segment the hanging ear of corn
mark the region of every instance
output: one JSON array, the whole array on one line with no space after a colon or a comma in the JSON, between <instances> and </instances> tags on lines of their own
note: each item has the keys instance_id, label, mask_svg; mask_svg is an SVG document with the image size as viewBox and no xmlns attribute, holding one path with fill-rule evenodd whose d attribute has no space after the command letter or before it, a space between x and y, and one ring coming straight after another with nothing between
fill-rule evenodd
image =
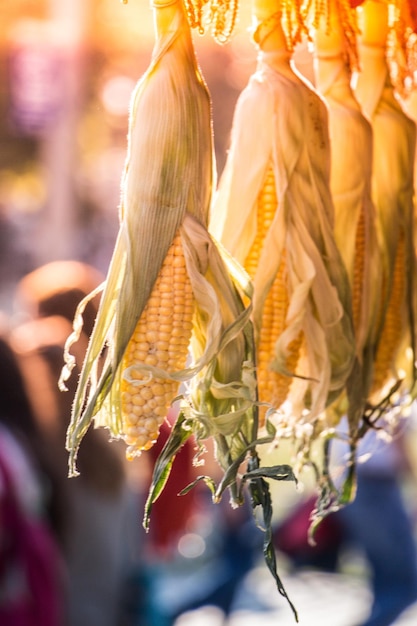
<instances>
[{"instance_id":1,"label":"hanging ear of corn","mask_svg":"<svg viewBox=\"0 0 417 626\"><path fill-rule=\"evenodd\" d=\"M333 206L329 186L329 146L326 108L319 96L293 69L277 15L271 11L269 20L263 2L256 2L256 12L263 10L264 20L258 30L261 46L258 68L239 98L235 112L228 158L215 199L210 224L211 231L254 278L253 314L257 346L257 362L261 381L264 368L291 378L290 388L277 401L276 410L284 398L289 404L289 411L299 427L306 419L314 420L332 399L342 391L352 367L355 349L352 326L350 291L347 274L333 236ZM273 349L264 367L264 357L270 348L264 348L263 337L273 331L267 320L270 294L276 279L281 282L280 291L286 291L281 303L281 296L272 296L272 307L283 311L284 322L272 339ZM260 196L269 195L275 186L274 214L270 217L263 234L258 229L265 218L260 215ZM291 359L295 347L298 355L295 362ZM260 401L264 400L260 386ZM303 417L306 409L310 418Z\"/></svg>"},{"instance_id":2,"label":"hanging ear of corn","mask_svg":"<svg viewBox=\"0 0 417 626\"><path fill-rule=\"evenodd\" d=\"M313 33L315 75L317 88L326 101L329 113L329 130L331 145L331 172L330 185L335 208L335 239L347 269L352 292L352 308L356 345L357 363L347 383L347 394L337 401L327 413L329 419L338 421L346 411L349 417L350 435L355 438L363 414L372 376L374 355L377 338L376 330L380 308L381 279L383 270L377 231L376 213L371 194L372 176L372 127L363 114L351 88L351 67L346 58L346 38L344 24L347 8L338 0L328 0L327 5L328 18L323 17L316 19ZM353 10L349 21L355 24Z\"/></svg>"},{"instance_id":3,"label":"hanging ear of corn","mask_svg":"<svg viewBox=\"0 0 417 626\"><path fill-rule=\"evenodd\" d=\"M250 335L236 332L242 326L236 323L242 315L242 306L236 292L236 287L228 278L224 268L230 267L232 274L238 274L242 271L232 258L225 255L222 259L216 246L207 239L207 234L197 222L190 223L189 236L205 240L205 246L195 245L187 250L193 261L190 265L199 267L203 263L207 265L207 270L204 275L193 273L191 277L195 292L199 297L199 305L196 310L194 331L191 343L191 351L196 362L200 361L207 349L207 344L212 330L206 320L211 318L211 323L215 322L217 317L227 331L218 345L213 347L216 351L190 383L192 402L188 411L188 417L194 419L197 442L212 435L215 439L227 437L229 442L223 451L218 447L218 461L225 471L231 462L247 451L247 444L257 436L253 421L252 411L256 396L255 380L253 369L253 347Z\"/></svg>"},{"instance_id":4,"label":"hanging ear of corn","mask_svg":"<svg viewBox=\"0 0 417 626\"><path fill-rule=\"evenodd\" d=\"M360 41L361 72L357 75L355 92L364 112L370 120L373 128L373 167L372 194L376 210L381 239L384 265L380 307L379 343L374 368L374 377L371 392L371 401L377 404L385 397L398 379L404 379L402 394L406 396L415 382L415 305L414 301L415 279L415 254L413 240L414 223L413 202L413 168L416 144L416 125L405 115L398 102L390 79L386 53L386 43L388 31L388 5L368 0L363 7L361 28L363 34Z\"/></svg>"},{"instance_id":5,"label":"hanging ear of corn","mask_svg":"<svg viewBox=\"0 0 417 626\"><path fill-rule=\"evenodd\" d=\"M215 457L224 473L217 484L211 476L201 475L195 481L204 480L212 491L214 501L218 502L226 489L230 489L232 506L240 505L244 502L243 487L248 484L249 495L254 511L261 507L263 516L265 560L282 596L286 597L296 617L297 613L287 595L276 570L276 561L272 537L272 502L266 477L276 480L296 480L290 466L261 467L257 451L258 437L258 422L255 404L257 396L254 372L254 349L251 326L247 322L252 308L244 309L239 295L242 291L249 298L252 294L247 275L221 245L214 242L203 225L187 214L183 224L183 245L193 291L196 299L195 320L191 344L191 352L194 358L193 376L190 382L190 395L182 401L180 414L162 451L155 464L148 497L145 507L144 526L148 527L153 504L160 494L171 471L176 454L192 433L195 437L199 456L205 450L205 440L213 438L215 446ZM242 465L247 461L247 471L241 475ZM183 489L184 494L194 483Z\"/></svg>"},{"instance_id":6,"label":"hanging ear of corn","mask_svg":"<svg viewBox=\"0 0 417 626\"><path fill-rule=\"evenodd\" d=\"M197 65L189 29L182 4L155 7L157 39L150 67L138 84L133 95L130 117L128 151L122 187L119 233L105 284L100 307L79 380L67 442L70 453L70 472L74 475L77 449L93 417L96 425L108 427L113 436L123 438L128 445L127 454L129 458L149 448L157 438L160 425L177 394L180 382L189 381L199 373L208 390L221 383L224 397L232 394L234 401L220 402L230 432L239 431L243 413L250 416L255 394L251 375L242 376L250 347L249 334L242 336L251 310L244 308L239 291L251 294L248 279L236 265L229 272L207 230L213 171L212 136L209 95ZM80 304L66 350L67 365L62 374L61 387L69 376L73 362L69 349L81 330L83 308L91 295ZM193 361L186 368L193 322L198 319L197 330L204 329L204 340ZM213 407L206 404L201 409L203 422L210 419L217 399L213 396Z\"/></svg>"},{"instance_id":7,"label":"hanging ear of corn","mask_svg":"<svg viewBox=\"0 0 417 626\"><path fill-rule=\"evenodd\" d=\"M291 376L286 373L277 372L270 368L270 364L274 357L275 340L285 331L289 304L287 283L288 275L284 249L278 271L264 302L258 342L259 346L257 358L257 374L260 398L265 405L261 407L261 416L263 421L267 405L280 407L286 400L292 380ZM256 202L256 224L255 237L245 261L245 267L251 278L255 278L265 238L272 223L277 209L277 202L275 180L273 168L269 164L266 176ZM295 372L297 363L299 359L302 339L302 331L298 335L290 345L285 367L290 372Z\"/></svg>"}]
</instances>

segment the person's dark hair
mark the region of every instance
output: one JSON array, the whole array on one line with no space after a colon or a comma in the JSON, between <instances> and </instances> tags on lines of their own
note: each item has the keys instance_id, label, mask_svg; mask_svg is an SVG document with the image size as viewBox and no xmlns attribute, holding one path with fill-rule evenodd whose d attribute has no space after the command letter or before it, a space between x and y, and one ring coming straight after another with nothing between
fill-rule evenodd
<instances>
[{"instance_id":1,"label":"person's dark hair","mask_svg":"<svg viewBox=\"0 0 417 626\"><path fill-rule=\"evenodd\" d=\"M17 432L19 437L24 436L26 440L37 435L36 421L31 403L28 396L23 377L14 352L5 337L0 337L0 421L8 426L13 432Z\"/></svg>"},{"instance_id":2,"label":"person's dark hair","mask_svg":"<svg viewBox=\"0 0 417 626\"><path fill-rule=\"evenodd\" d=\"M25 379L32 396L37 393L37 377L41 376L44 384L34 400L37 421L45 432L52 433L57 455L61 456L61 463L68 472L68 453L65 448L66 440L66 432L70 421L72 405L82 362L87 348L88 337L82 332L79 341L72 346L71 350L76 362L71 376L66 383L68 392L61 392L58 387L58 381L64 362L63 357L65 341L72 330L72 325L65 316L51 316L28 321L13 331L13 343L24 367ZM90 428L84 438L77 456L78 477L73 479L109 497L119 494L124 484L125 474L120 447L114 443L110 446L108 430Z\"/></svg>"},{"instance_id":3,"label":"person's dark hair","mask_svg":"<svg viewBox=\"0 0 417 626\"><path fill-rule=\"evenodd\" d=\"M72 323L78 305L84 297L95 289L103 280L102 274L88 264L73 260L67 261L54 261L41 266L23 277L19 283L16 292L16 307L20 313L26 313L35 318L41 317L62 316ZM99 303L100 296L98 295L88 303L83 314L84 332L89 336L92 332Z\"/></svg>"},{"instance_id":4,"label":"person's dark hair","mask_svg":"<svg viewBox=\"0 0 417 626\"><path fill-rule=\"evenodd\" d=\"M4 424L21 443L38 473L46 494L45 505L45 516L59 541L64 542L66 533L66 522L67 516L65 482L66 478L59 469L54 452L39 430L34 410L19 363L18 358L7 337L0 335L0 423Z\"/></svg>"}]
</instances>

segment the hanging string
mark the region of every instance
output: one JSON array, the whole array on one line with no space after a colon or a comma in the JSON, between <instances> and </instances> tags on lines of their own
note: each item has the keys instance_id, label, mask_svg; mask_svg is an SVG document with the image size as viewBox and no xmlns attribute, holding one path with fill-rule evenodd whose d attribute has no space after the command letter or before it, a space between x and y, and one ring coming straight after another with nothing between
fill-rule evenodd
<instances>
[{"instance_id":1,"label":"hanging string","mask_svg":"<svg viewBox=\"0 0 417 626\"><path fill-rule=\"evenodd\" d=\"M412 0L389 0L389 34L387 44L387 56L390 67L391 78L396 90L402 97L406 97L415 87L417 83L417 9L413 7Z\"/></svg>"},{"instance_id":2,"label":"hanging string","mask_svg":"<svg viewBox=\"0 0 417 626\"><path fill-rule=\"evenodd\" d=\"M331 11L333 7L338 13L338 21L342 29L345 45L346 62L351 72L359 69L359 59L357 43L359 32L355 7L362 3L364 0L335 0L334 4L332 0L307 0L304 10L313 29L318 29L323 19L325 20L325 32L330 35L331 23Z\"/></svg>"}]
</instances>

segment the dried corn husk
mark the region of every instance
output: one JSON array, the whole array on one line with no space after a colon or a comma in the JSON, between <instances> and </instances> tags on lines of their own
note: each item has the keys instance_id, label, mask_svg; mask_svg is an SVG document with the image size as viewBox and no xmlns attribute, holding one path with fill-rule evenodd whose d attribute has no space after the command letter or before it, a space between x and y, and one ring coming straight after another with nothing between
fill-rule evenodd
<instances>
[{"instance_id":1,"label":"dried corn husk","mask_svg":"<svg viewBox=\"0 0 417 626\"><path fill-rule=\"evenodd\" d=\"M353 321L355 333L357 362L347 383L346 393L327 412L328 418L337 422L345 412L349 417L350 434L354 442L361 424L372 379L373 364L378 336L378 326L380 310L380 296L382 285L382 260L377 228L376 213L371 196L373 147L372 127L363 114L351 88L351 70L345 55L345 41L343 20L340 14L338 0L329 1L330 20L318 20L314 33L316 86L327 103L329 114L329 130L332 155L330 185L335 208L335 238L347 270L352 292Z\"/></svg>"},{"instance_id":2,"label":"dried corn husk","mask_svg":"<svg viewBox=\"0 0 417 626\"><path fill-rule=\"evenodd\" d=\"M380 346L384 341L384 325L388 319L387 313L392 288L395 283L395 272L399 243L403 241L405 248L404 264L399 274L405 276L405 284L401 296L396 298L395 309L398 315L396 326L401 330L400 337L390 355L389 371L384 384L372 388L371 403L378 405L392 388L396 387L399 380L403 380L401 395L406 399L415 382L415 307L413 294L415 287L415 254L413 240L414 223L413 204L413 172L416 142L416 128L414 122L405 115L395 95L389 72L386 54L386 40L383 29L375 31L375 14L382 23L388 20L388 7L368 0L363 7L363 36L360 42L361 71L357 75L355 93L363 111L370 121L373 129L373 163L372 196L376 208L383 258L383 284L381 308ZM367 44L372 36L372 45Z\"/></svg>"},{"instance_id":3,"label":"dried corn husk","mask_svg":"<svg viewBox=\"0 0 417 626\"><path fill-rule=\"evenodd\" d=\"M305 338L304 356L298 367L288 398L291 415L296 416L297 424L317 418L331 400L342 391L351 370L355 351L351 318L351 303L348 277L333 235L333 205L329 187L329 145L325 104L313 89L291 66L289 51L281 50L260 53L258 68L241 95L236 106L228 159L215 197L209 229L240 263L244 262L255 236L256 222L255 204L271 159L277 188L278 208L268 234L254 280L253 318L256 336L259 336L263 302L280 264L281 254L285 246L291 287L287 328L277 340L272 368L288 374L283 366L290 343L303 331Z\"/></svg>"},{"instance_id":4,"label":"dried corn husk","mask_svg":"<svg viewBox=\"0 0 417 626\"><path fill-rule=\"evenodd\" d=\"M403 107L409 118L413 120L416 125L417 123L417 74L416 76L416 81L413 86L410 92L407 96L402 102ZM415 217L417 214L417 192L416 194L417 186L417 157L414 160L414 207L415 205L414 213ZM417 236L417 232L416 230L417 226L416 219L414 219L414 245L416 249Z\"/></svg>"},{"instance_id":5,"label":"dried corn husk","mask_svg":"<svg viewBox=\"0 0 417 626\"><path fill-rule=\"evenodd\" d=\"M199 383L214 400L198 406L202 423L209 423L216 410L216 394L212 391L218 384L223 389L219 409L228 423L228 433L238 433L243 421L253 419L254 381L250 360L250 333L243 334L251 310L243 307L241 295L244 291L250 296L250 287L247 276L230 257L226 265L206 228L214 170L209 95L196 61L189 29L181 3L155 9L157 39L150 67L138 84L132 98L127 159L122 185L119 234L105 283L100 307L77 388L67 442L70 453L70 471L74 475L77 449L93 417L96 425L106 426L114 437L121 437L120 394L122 375L121 363L126 347L146 304L168 249L179 230L196 303L197 331L201 337L200 346L186 370L171 372L138 363L134 369L143 371L144 379L152 376L186 382L199 375ZM83 308L91 295L80 306L66 351L67 367L60 380L63 385L70 372L72 363L70 348L81 329ZM188 420L188 435L201 430L200 422ZM216 434L219 429L213 424L204 434Z\"/></svg>"}]
</instances>

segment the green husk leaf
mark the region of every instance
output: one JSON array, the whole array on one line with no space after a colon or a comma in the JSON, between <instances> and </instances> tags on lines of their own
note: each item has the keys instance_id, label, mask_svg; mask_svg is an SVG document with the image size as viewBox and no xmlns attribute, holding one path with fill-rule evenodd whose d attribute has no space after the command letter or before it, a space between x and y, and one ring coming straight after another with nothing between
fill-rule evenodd
<instances>
[{"instance_id":1,"label":"green husk leaf","mask_svg":"<svg viewBox=\"0 0 417 626\"><path fill-rule=\"evenodd\" d=\"M299 621L297 611L290 599L278 574L276 556L273 542L272 521L272 502L268 483L264 479L264 475L269 475L268 468L259 468L259 459L255 453L250 460L246 476L247 478L252 507L255 513L260 506L263 520L262 529L264 533L263 551L265 562L275 581L279 593L287 600L297 622ZM269 469L274 471L270 477L280 480L295 480L290 467L284 465Z\"/></svg>"},{"instance_id":2,"label":"green husk leaf","mask_svg":"<svg viewBox=\"0 0 417 626\"><path fill-rule=\"evenodd\" d=\"M292 481L296 483L298 482L294 474L291 466L287 464L282 464L278 465L265 467L257 467L251 470L244 474L242 480L243 482L249 480L260 478L268 478L279 481Z\"/></svg>"},{"instance_id":3,"label":"green husk leaf","mask_svg":"<svg viewBox=\"0 0 417 626\"><path fill-rule=\"evenodd\" d=\"M184 444L192 434L191 430L187 425L186 419L182 411L178 417L164 446L155 464L151 483L148 494L147 500L145 504L143 525L146 530L149 530L150 517L153 504L162 492L169 477L176 455Z\"/></svg>"},{"instance_id":4,"label":"green husk leaf","mask_svg":"<svg viewBox=\"0 0 417 626\"><path fill-rule=\"evenodd\" d=\"M216 485L214 480L210 477L206 475L199 475L195 480L180 491L179 495L185 495L191 491L199 482L204 482L211 492L214 498L216 491Z\"/></svg>"}]
</instances>

